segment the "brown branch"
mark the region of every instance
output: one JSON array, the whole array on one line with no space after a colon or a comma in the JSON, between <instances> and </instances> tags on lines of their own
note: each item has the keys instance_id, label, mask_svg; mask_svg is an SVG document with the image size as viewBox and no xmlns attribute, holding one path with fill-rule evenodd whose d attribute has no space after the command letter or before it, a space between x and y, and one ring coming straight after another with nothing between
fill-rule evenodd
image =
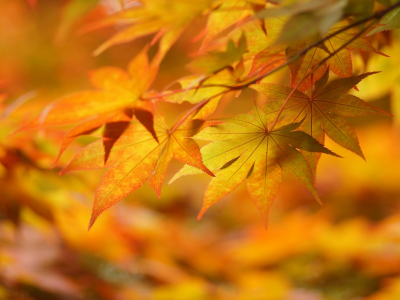
<instances>
[{"instance_id":1,"label":"brown branch","mask_svg":"<svg viewBox=\"0 0 400 300\"><path fill-rule=\"evenodd\" d=\"M400 6L400 1L397 3L392 5L385 9L381 11L377 12L370 16L348 25L332 33L317 41L305 48L295 53L289 57L285 63L278 67L265 74L258 76L254 78L249 81L245 80L243 84L234 86L224 85L204 85L196 86L189 88L176 90L169 93L159 95L147 98L142 98L142 100L153 100L164 96L168 96L183 92L186 92L190 90L195 90L203 88L220 87L224 87L231 90L236 90L245 88L252 84L254 84L260 80L280 70L296 60L307 54L306 53L311 49L320 45L327 40L347 30L363 24L369 21L373 20L377 20L381 18L388 13L394 9ZM360 32L365 32L365 29ZM326 58L329 59L330 57Z\"/></svg>"},{"instance_id":2,"label":"brown branch","mask_svg":"<svg viewBox=\"0 0 400 300\"><path fill-rule=\"evenodd\" d=\"M351 43L356 39L358 38L366 31L372 26L375 24L371 22L371 24L367 26L362 30L341 46L328 56L313 66L309 72L303 76L302 80L296 85L288 96L285 100L282 106L279 111L277 116L274 121L271 127L270 131L273 129L282 113L285 107L289 100L300 85L302 83L303 83L308 76L314 74L312 73L316 70L323 64L328 60L339 52Z\"/></svg>"}]
</instances>

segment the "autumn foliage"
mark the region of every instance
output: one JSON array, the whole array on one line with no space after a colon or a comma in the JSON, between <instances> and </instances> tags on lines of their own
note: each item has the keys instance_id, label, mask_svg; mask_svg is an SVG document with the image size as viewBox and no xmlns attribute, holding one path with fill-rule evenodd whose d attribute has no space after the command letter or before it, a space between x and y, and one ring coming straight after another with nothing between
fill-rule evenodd
<instances>
[{"instance_id":1,"label":"autumn foliage","mask_svg":"<svg viewBox=\"0 0 400 300\"><path fill-rule=\"evenodd\" d=\"M343 200L351 194L356 198L374 187L395 210L399 207L384 193L400 196L399 174L383 171L379 161L366 162L368 152L388 162L387 168L399 168L398 137L400 108L398 96L400 89L398 68L400 40L393 29L400 29L400 2L393 0L342 0L276 1L252 0L150 0L64 1L63 5L42 1L16 1L11 5L4 0L0 4L20 22L15 32L2 29L14 44L2 42L0 56L10 55L13 59L0 58L0 100L4 126L0 148L2 202L0 207L1 217L18 227L25 222L24 210L54 225L69 245L64 250L73 262L84 254L99 251L101 259L117 270L114 276L135 284L118 290L113 287L115 278L89 267L77 263L70 269L63 265L51 288L51 276L35 277L37 260L24 273L44 294L27 293L27 299L52 299L52 293L78 299L82 291L78 283L85 281L95 291L84 294L90 299L145 299L355 299L385 300L400 297L400 242L393 232L400 219L397 213L382 212L377 220L357 217L364 208L372 216L377 204L373 202L348 204ZM220 222L216 213L198 231L191 225L199 203L185 203L185 195L201 195L203 201L198 220L218 202L238 188L237 198L250 198L261 216L262 226L254 221L249 202L240 204L235 200L225 208ZM351 170L359 168L359 164L372 165L369 178L359 179L361 188L357 190L357 176L334 174L334 166L341 165ZM124 277L123 265L131 255L141 257L136 262L149 282ZM158 209L146 183L159 199L181 199L160 215L147 212L146 205ZM13 284L26 285L8 267L0 281L6 288L1 294L14 296L6 290ZM377 121L379 130L371 131L378 150L369 145L366 152L356 132L368 137L370 124ZM300 208L309 197L328 206L319 212L307 213ZM84 203L68 204L70 193L80 194L77 198L94 198L90 219ZM315 290L317 283L309 272L334 283L326 294ZM284 204L278 204L277 215L286 210L287 216L270 227L269 220L277 197ZM238 244L226 236L240 226L248 226ZM128 198L142 199L144 203L134 208L119 201ZM343 275L350 278L358 273L343 290L335 280ZM83 233L84 222L91 228L101 214L98 231ZM315 255L315 265L309 264L310 272L302 270L303 262L312 260ZM50 235L49 246L56 253L55 235ZM396 249L387 256L386 246L392 243ZM121 206L117 216L106 210ZM382 99L390 94L392 103L388 106ZM377 187L383 182L388 185L386 193ZM380 279L387 284L383 289L376 287ZM172 186L162 194L166 179ZM393 137L383 132L389 128L392 123ZM181 209L187 209L187 219L181 216ZM249 197L239 187L244 182ZM70 231L79 226L79 237ZM103 236L110 236L110 244L104 243ZM354 159L342 158L350 153L355 154ZM343 248L334 240L343 238ZM204 174L201 179L185 176ZM334 223L348 218L340 227ZM143 292L156 287L154 294ZM12 241L7 232L2 239ZM97 250L114 246L116 250ZM202 189L206 177L209 185ZM259 289L265 283L270 289ZM83 278L70 281L75 275Z\"/></svg>"}]
</instances>

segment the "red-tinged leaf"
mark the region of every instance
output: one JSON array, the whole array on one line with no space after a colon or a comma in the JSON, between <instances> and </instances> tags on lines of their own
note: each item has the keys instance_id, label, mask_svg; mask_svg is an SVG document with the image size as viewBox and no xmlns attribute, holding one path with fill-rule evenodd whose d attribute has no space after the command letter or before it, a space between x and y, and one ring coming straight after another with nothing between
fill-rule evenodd
<instances>
[{"instance_id":1,"label":"red-tinged leaf","mask_svg":"<svg viewBox=\"0 0 400 300\"><path fill-rule=\"evenodd\" d=\"M313 71L313 82L310 80L305 80L298 88L299 91L305 91L309 89L314 83L322 77L326 70L326 64L323 64L315 70L314 69L327 55L322 49L318 48L314 48L307 51L306 55L300 58L293 63L289 64L290 73L290 77L291 87L295 87L305 76ZM304 44L300 44L300 46L296 47L290 47L286 50L286 54L288 58L298 52L302 49L305 48Z\"/></svg>"},{"instance_id":2,"label":"red-tinged leaf","mask_svg":"<svg viewBox=\"0 0 400 300\"><path fill-rule=\"evenodd\" d=\"M367 73L356 76L334 80L328 84L329 69L323 76L316 82L310 96L296 90L282 111L282 115L294 122L304 118L300 128L318 141L323 145L325 133L338 144L364 158L358 139L354 131L346 119L340 116L360 116L376 114L390 115L390 114L363 101L354 96L346 94L353 86L357 84L366 77L375 73ZM287 98L293 89L273 84L262 83L258 85L253 85L252 88L266 95L268 99L264 106L264 110L269 116L274 117L281 110L283 103ZM320 155L317 153L304 154L310 164L314 174Z\"/></svg>"},{"instance_id":3,"label":"red-tinged leaf","mask_svg":"<svg viewBox=\"0 0 400 300\"><path fill-rule=\"evenodd\" d=\"M287 61L283 52L276 54L270 54L269 51L263 51L259 53L254 57L254 58L252 66L248 76L250 77L255 75L256 74L261 77L262 76L277 68L282 65Z\"/></svg>"},{"instance_id":4,"label":"red-tinged leaf","mask_svg":"<svg viewBox=\"0 0 400 300\"><path fill-rule=\"evenodd\" d=\"M338 34L332 35L339 30L345 28L349 25L349 21L343 21L336 24L328 31L327 35L328 39L324 43L325 47L332 56L327 62L330 67L331 71L341 77L348 77L352 76L353 71L351 54L349 50L356 50L370 52L386 56L384 54L376 50L365 38L361 37L355 38L355 36L359 31L359 29L355 27L350 28ZM343 45L345 48L338 51Z\"/></svg>"},{"instance_id":5,"label":"red-tinged leaf","mask_svg":"<svg viewBox=\"0 0 400 300\"><path fill-rule=\"evenodd\" d=\"M141 101L141 95L145 93L154 79L159 67L153 67L148 63L147 51L148 47L145 47L130 63L128 67L129 73L119 68L113 67L107 67L94 70L89 73L89 78L91 83L96 90L81 92L63 98L53 104L43 111L41 115L35 118L27 124L21 127L18 131L37 128L70 124L97 119L101 124L100 120L104 120L103 124L93 126L99 126L108 122L108 117L103 117L126 110L138 109L137 117L154 136L154 130L150 116L146 120L143 116L142 109L152 113L152 103L148 101ZM90 127L89 122L86 126Z\"/></svg>"},{"instance_id":6,"label":"red-tinged leaf","mask_svg":"<svg viewBox=\"0 0 400 300\"><path fill-rule=\"evenodd\" d=\"M150 177L150 185L155 191L159 198L161 194L161 189L169 163L173 157L210 175L215 176L203 163L199 147L190 137L203 128L214 125L220 122L209 122L191 119L197 112L196 110L190 111L177 120L170 130L165 124L164 118L160 111L156 108L154 123L156 136L159 144L147 129L140 122L125 123L119 122L107 124L103 139L90 144L80 152L61 173L66 173L71 171L110 167L104 175L95 195L94 206L89 228L92 226L98 215L144 184Z\"/></svg>"},{"instance_id":7,"label":"red-tinged leaf","mask_svg":"<svg viewBox=\"0 0 400 300\"><path fill-rule=\"evenodd\" d=\"M343 49L338 51L339 47L339 46L335 44L329 39L325 44L332 56L328 61L331 71L341 77L350 77L352 74L353 67L352 66L352 61L350 51L346 49Z\"/></svg>"},{"instance_id":8,"label":"red-tinged leaf","mask_svg":"<svg viewBox=\"0 0 400 300\"><path fill-rule=\"evenodd\" d=\"M135 152L131 156L109 169L104 175L96 191L92 214L89 224L89 229L90 229L99 215L107 209L118 202L130 193L143 185L147 180L153 171L157 163L161 146L159 143L155 146L149 143L141 149L135 149Z\"/></svg>"},{"instance_id":9,"label":"red-tinged leaf","mask_svg":"<svg viewBox=\"0 0 400 300\"><path fill-rule=\"evenodd\" d=\"M301 182L311 191L318 201L320 201L313 185L314 180L312 172L306 160L296 148L314 152L320 152L337 155L324 147L310 136L303 132L294 131L300 126L302 122L295 123L279 122L275 129L269 131L274 120L254 106L253 114L239 115L229 119L225 123L206 128L194 138L214 141L202 148L203 161L207 167L217 173L210 183L205 194L203 205L198 217L200 219L207 209L233 190L249 176L249 188L255 188L250 193L265 222L273 199L277 192L283 171ZM184 175L198 174L200 172L189 166L185 166L172 180Z\"/></svg>"}]
</instances>

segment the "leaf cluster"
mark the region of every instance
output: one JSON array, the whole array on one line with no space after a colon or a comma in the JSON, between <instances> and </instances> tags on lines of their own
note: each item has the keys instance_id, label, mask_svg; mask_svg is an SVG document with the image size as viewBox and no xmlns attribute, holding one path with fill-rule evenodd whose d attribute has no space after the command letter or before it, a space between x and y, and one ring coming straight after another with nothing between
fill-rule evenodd
<instances>
[{"instance_id":1,"label":"leaf cluster","mask_svg":"<svg viewBox=\"0 0 400 300\"><path fill-rule=\"evenodd\" d=\"M71 171L108 168L97 189L89 229L100 214L148 181L159 197L169 163L174 158L186 164L173 178L171 182L182 176L205 173L213 177L206 191L199 219L207 209L246 180L249 192L266 225L270 208L277 193L284 173L300 182L321 202L314 185L317 165L322 153L340 157L325 147L325 134L341 146L365 159L356 134L346 118L376 114L391 115L351 94L361 80L375 73L353 74L352 56L360 52L385 55L373 47L370 36L385 30L398 28L400 23L398 15L400 4L393 1L380 1L381 9L374 11L375 1L339 0L282 1L240 0L219 1L149 0L83 27L82 32L124 23L124 28L96 49L94 53L98 55L113 45L129 42L144 36L152 35L153 39L128 65L127 71L114 67L106 67L90 72L89 77L93 89L66 96L45 109L43 113L21 127L20 130L35 129L57 125L76 124L65 136L59 155L79 136L90 134L101 128L101 138L81 150L63 170L63 174ZM180 89L158 92L150 89L165 55L190 24L203 17L207 19L207 25L197 38L203 40L197 55L186 67L195 74L174 81L181 85ZM237 96L247 87L264 96L263 104L255 101L252 112L218 120L209 118L224 95L234 91ZM165 102L182 104L185 100L194 106L183 114L170 126L167 125L158 103ZM289 86L268 83L268 75L287 67L291 76ZM148 52L158 42L157 53L149 61ZM195 139L211 142L200 149ZM330 74L335 76L329 81Z\"/></svg>"}]
</instances>

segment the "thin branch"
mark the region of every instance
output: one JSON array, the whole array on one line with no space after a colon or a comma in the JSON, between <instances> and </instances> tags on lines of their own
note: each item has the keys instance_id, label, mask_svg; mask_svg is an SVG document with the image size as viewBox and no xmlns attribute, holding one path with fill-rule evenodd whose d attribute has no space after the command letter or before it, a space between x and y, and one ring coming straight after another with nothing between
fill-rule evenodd
<instances>
[{"instance_id":1,"label":"thin branch","mask_svg":"<svg viewBox=\"0 0 400 300\"><path fill-rule=\"evenodd\" d=\"M369 17L365 18L341 28L334 32L317 41L305 48L299 51L288 57L285 63L278 67L265 74L258 76L254 78L249 81L245 80L243 84L238 85L234 86L224 85L212 85L214 84L195 86L190 88L174 90L169 93L161 94L147 98L142 98L142 100L152 100L166 96L174 95L175 94L203 88L219 87L223 87L232 90L237 90L245 88L252 84L254 84L260 80L282 69L296 60L304 56L311 49L320 45L327 40L347 30L358 26L368 22L368 21L381 19L382 17L394 9L400 6L400 0L398 3L394 4L383 10L375 13ZM360 32L366 32L365 28ZM329 59L330 57L326 58Z\"/></svg>"},{"instance_id":2,"label":"thin branch","mask_svg":"<svg viewBox=\"0 0 400 300\"><path fill-rule=\"evenodd\" d=\"M375 24L371 22L371 24L367 26L362 30L355 35L345 43L328 56L322 60L312 67L312 68L293 89L284 102L277 115L270 129L268 130L272 131L283 111L286 105L296 90L297 90L301 83L303 83L308 76L311 75L321 66L328 60L350 44L351 43L358 38L366 31Z\"/></svg>"},{"instance_id":3,"label":"thin branch","mask_svg":"<svg viewBox=\"0 0 400 300\"><path fill-rule=\"evenodd\" d=\"M285 100L278 113L277 116L274 121L270 128L267 130L270 132L272 131L279 119L286 105L292 96L301 84L305 81L308 76L312 74L313 73L308 73L303 76L302 81L301 79L292 90Z\"/></svg>"}]
</instances>

